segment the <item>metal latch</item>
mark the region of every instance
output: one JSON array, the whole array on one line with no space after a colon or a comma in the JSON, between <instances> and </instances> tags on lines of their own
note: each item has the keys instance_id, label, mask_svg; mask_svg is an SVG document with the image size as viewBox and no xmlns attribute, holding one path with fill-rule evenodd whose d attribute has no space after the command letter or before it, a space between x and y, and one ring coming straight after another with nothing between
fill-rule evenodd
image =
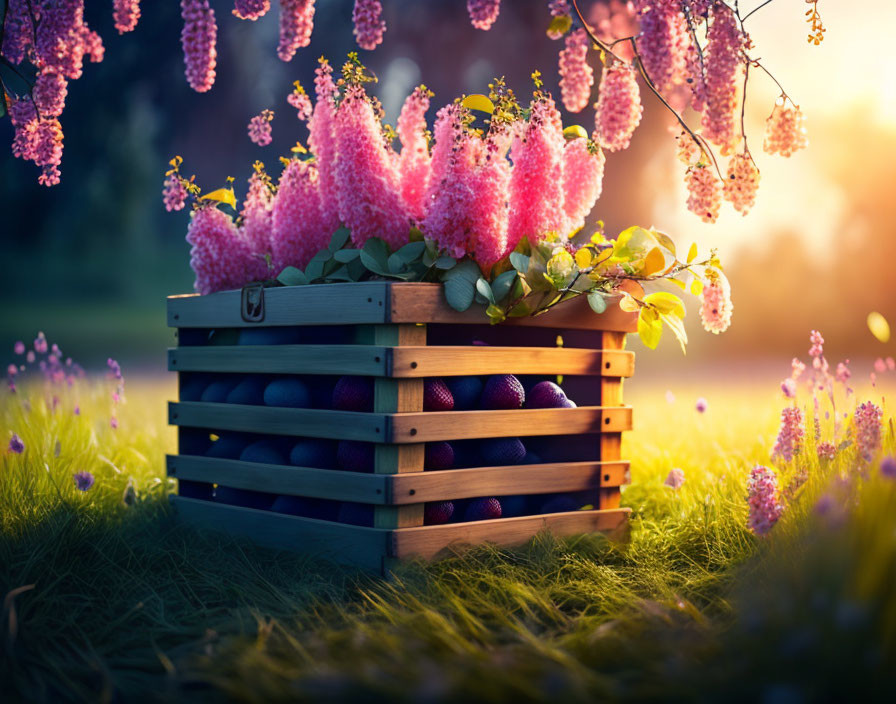
<instances>
[{"instance_id":1,"label":"metal latch","mask_svg":"<svg viewBox=\"0 0 896 704\"><path fill-rule=\"evenodd\" d=\"M263 321L265 317L264 290L263 284L259 283L255 283L243 287L241 291L241 316L243 321L250 323L257 323Z\"/></svg>"}]
</instances>

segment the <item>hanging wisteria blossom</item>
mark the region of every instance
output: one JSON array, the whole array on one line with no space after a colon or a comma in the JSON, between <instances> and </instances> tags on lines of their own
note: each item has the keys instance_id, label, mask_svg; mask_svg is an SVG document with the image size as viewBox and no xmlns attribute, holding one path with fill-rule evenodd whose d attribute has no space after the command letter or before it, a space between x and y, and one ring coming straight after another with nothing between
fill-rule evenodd
<instances>
[{"instance_id":1,"label":"hanging wisteria blossom","mask_svg":"<svg viewBox=\"0 0 896 704\"><path fill-rule=\"evenodd\" d=\"M313 30L313 21L315 10L315 0L280 0L278 57L282 60L287 62L292 59L299 48L307 47L310 43Z\"/></svg>"},{"instance_id":2,"label":"hanging wisteria blossom","mask_svg":"<svg viewBox=\"0 0 896 704\"><path fill-rule=\"evenodd\" d=\"M235 0L233 14L240 19L255 21L265 15L270 9L270 0Z\"/></svg>"},{"instance_id":3,"label":"hanging wisteria blossom","mask_svg":"<svg viewBox=\"0 0 896 704\"><path fill-rule=\"evenodd\" d=\"M383 40L383 36L386 30L386 25L382 15L382 3L378 0L355 0L353 13L354 35L359 46L366 50L374 50Z\"/></svg>"},{"instance_id":4,"label":"hanging wisteria blossom","mask_svg":"<svg viewBox=\"0 0 896 704\"><path fill-rule=\"evenodd\" d=\"M599 87L599 97L596 106L594 141L609 151L616 151L625 149L629 146L632 135L639 124L643 113L636 73L633 67L618 63L605 68Z\"/></svg>"},{"instance_id":5,"label":"hanging wisteria blossom","mask_svg":"<svg viewBox=\"0 0 896 704\"><path fill-rule=\"evenodd\" d=\"M186 68L185 72L188 83L196 92L206 92L214 85L217 54L216 46L217 28L214 11L210 8L208 0L181 0L181 11L184 22L181 38Z\"/></svg>"},{"instance_id":6,"label":"hanging wisteria blossom","mask_svg":"<svg viewBox=\"0 0 896 704\"><path fill-rule=\"evenodd\" d=\"M475 28L483 30L489 30L498 17L500 10L500 0L467 0L467 7L471 22Z\"/></svg>"},{"instance_id":7,"label":"hanging wisteria blossom","mask_svg":"<svg viewBox=\"0 0 896 704\"><path fill-rule=\"evenodd\" d=\"M116 30L121 34L133 31L135 29L141 14L140 9L140 0L113 0L113 16Z\"/></svg>"},{"instance_id":8,"label":"hanging wisteria blossom","mask_svg":"<svg viewBox=\"0 0 896 704\"><path fill-rule=\"evenodd\" d=\"M562 100L565 108L571 112L580 112L588 105L594 81L592 69L589 65L587 60L590 41L584 29L578 29L568 35L565 41L565 48L560 52L559 59L560 84Z\"/></svg>"}]
</instances>

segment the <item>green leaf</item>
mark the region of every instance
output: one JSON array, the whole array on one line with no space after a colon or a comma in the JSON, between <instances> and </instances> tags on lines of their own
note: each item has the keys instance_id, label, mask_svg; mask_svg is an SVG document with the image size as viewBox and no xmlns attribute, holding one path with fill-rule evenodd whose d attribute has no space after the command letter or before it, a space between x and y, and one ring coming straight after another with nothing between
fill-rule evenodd
<instances>
[{"instance_id":1,"label":"green leaf","mask_svg":"<svg viewBox=\"0 0 896 704\"><path fill-rule=\"evenodd\" d=\"M345 227L340 227L332 234L328 249L332 252L335 252L344 248L350 237L351 231Z\"/></svg>"},{"instance_id":2,"label":"green leaf","mask_svg":"<svg viewBox=\"0 0 896 704\"><path fill-rule=\"evenodd\" d=\"M508 256L511 264L517 272L524 274L528 271L529 265L529 257L519 252L514 251Z\"/></svg>"},{"instance_id":3,"label":"green leaf","mask_svg":"<svg viewBox=\"0 0 896 704\"><path fill-rule=\"evenodd\" d=\"M594 290L587 295L587 300L591 308L595 313L600 314L605 312L607 308L607 301L600 291Z\"/></svg>"},{"instance_id":4,"label":"green leaf","mask_svg":"<svg viewBox=\"0 0 896 704\"><path fill-rule=\"evenodd\" d=\"M361 261L359 256L346 264L345 268L352 281L360 281L367 275L368 271Z\"/></svg>"},{"instance_id":5,"label":"green leaf","mask_svg":"<svg viewBox=\"0 0 896 704\"><path fill-rule=\"evenodd\" d=\"M448 304L457 311L462 312L466 310L472 305L476 291L476 282L481 276L481 272L476 263L468 259L464 259L443 275L445 293Z\"/></svg>"},{"instance_id":6,"label":"green leaf","mask_svg":"<svg viewBox=\"0 0 896 704\"><path fill-rule=\"evenodd\" d=\"M457 260L449 256L440 256L435 260L435 264L436 268L443 270L449 270L453 268L458 264Z\"/></svg>"},{"instance_id":7,"label":"green leaf","mask_svg":"<svg viewBox=\"0 0 896 704\"><path fill-rule=\"evenodd\" d=\"M347 263L355 260L359 258L362 250L356 249L341 249L333 253L333 258L340 263Z\"/></svg>"},{"instance_id":8,"label":"green leaf","mask_svg":"<svg viewBox=\"0 0 896 704\"><path fill-rule=\"evenodd\" d=\"M425 241L424 234L416 227L411 227L409 233L409 242Z\"/></svg>"},{"instance_id":9,"label":"green leaf","mask_svg":"<svg viewBox=\"0 0 896 704\"><path fill-rule=\"evenodd\" d=\"M508 317L518 318L519 317L526 317L530 315L532 311L530 307L527 302L522 301L512 308L508 313Z\"/></svg>"},{"instance_id":10,"label":"green leaf","mask_svg":"<svg viewBox=\"0 0 896 704\"><path fill-rule=\"evenodd\" d=\"M318 259L312 259L306 267L305 272L306 279L310 283L322 278L324 271L325 261Z\"/></svg>"},{"instance_id":11,"label":"green leaf","mask_svg":"<svg viewBox=\"0 0 896 704\"><path fill-rule=\"evenodd\" d=\"M305 285L309 282L305 274L300 270L295 267L287 266L277 277L277 281L285 286Z\"/></svg>"},{"instance_id":12,"label":"green leaf","mask_svg":"<svg viewBox=\"0 0 896 704\"><path fill-rule=\"evenodd\" d=\"M479 294L491 304L495 305L495 297L489 284L483 277L479 277L476 283L476 289Z\"/></svg>"},{"instance_id":13,"label":"green leaf","mask_svg":"<svg viewBox=\"0 0 896 704\"><path fill-rule=\"evenodd\" d=\"M486 314L489 318L492 324L497 324L504 321L506 317L503 310L498 306L493 304L488 306L486 310Z\"/></svg>"},{"instance_id":14,"label":"green leaf","mask_svg":"<svg viewBox=\"0 0 896 704\"><path fill-rule=\"evenodd\" d=\"M570 14L566 14L553 17L548 27L547 32L548 36L552 38L557 35L562 35L567 33L572 27L572 18Z\"/></svg>"},{"instance_id":15,"label":"green leaf","mask_svg":"<svg viewBox=\"0 0 896 704\"><path fill-rule=\"evenodd\" d=\"M421 257L426 248L426 243L422 240L408 243L396 251L393 256L397 256L403 263L409 263Z\"/></svg>"},{"instance_id":16,"label":"green leaf","mask_svg":"<svg viewBox=\"0 0 896 704\"><path fill-rule=\"evenodd\" d=\"M504 300L510 293L515 283L518 279L518 272L514 269L505 272L496 277L491 284L491 288L494 295L494 300L497 302Z\"/></svg>"},{"instance_id":17,"label":"green leaf","mask_svg":"<svg viewBox=\"0 0 896 704\"><path fill-rule=\"evenodd\" d=\"M388 266L389 250L387 244L382 240L378 238L370 238L365 243L361 251L360 258L365 267L374 273L385 276L391 275Z\"/></svg>"}]
</instances>

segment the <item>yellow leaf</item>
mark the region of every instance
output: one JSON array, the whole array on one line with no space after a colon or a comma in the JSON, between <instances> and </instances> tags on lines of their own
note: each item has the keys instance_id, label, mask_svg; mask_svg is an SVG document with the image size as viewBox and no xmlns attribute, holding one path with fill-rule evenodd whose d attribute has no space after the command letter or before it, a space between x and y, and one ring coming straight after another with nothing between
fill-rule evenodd
<instances>
[{"instance_id":1,"label":"yellow leaf","mask_svg":"<svg viewBox=\"0 0 896 704\"><path fill-rule=\"evenodd\" d=\"M867 324L870 331L876 339L883 343L887 343L890 339L891 332L887 319L877 311L869 313L867 320Z\"/></svg>"},{"instance_id":2,"label":"yellow leaf","mask_svg":"<svg viewBox=\"0 0 896 704\"><path fill-rule=\"evenodd\" d=\"M695 278L692 282L690 286L690 290L693 295L698 296L702 293L704 286L702 280Z\"/></svg>"},{"instance_id":3,"label":"yellow leaf","mask_svg":"<svg viewBox=\"0 0 896 704\"><path fill-rule=\"evenodd\" d=\"M678 287L683 290L686 290L686 284L682 281L678 279L673 278L669 278L668 281L672 284Z\"/></svg>"},{"instance_id":4,"label":"yellow leaf","mask_svg":"<svg viewBox=\"0 0 896 704\"><path fill-rule=\"evenodd\" d=\"M480 94L467 95L462 101L461 104L465 108L493 114L495 109L493 102L486 96L481 94Z\"/></svg>"},{"instance_id":5,"label":"yellow leaf","mask_svg":"<svg viewBox=\"0 0 896 704\"><path fill-rule=\"evenodd\" d=\"M581 125L571 125L564 128L563 133L564 137L569 141L579 138L588 138L588 133Z\"/></svg>"},{"instance_id":6,"label":"yellow leaf","mask_svg":"<svg viewBox=\"0 0 896 704\"><path fill-rule=\"evenodd\" d=\"M591 250L586 247L584 247L576 251L575 258L576 265L581 269L585 269L591 266L592 260L593 259Z\"/></svg>"},{"instance_id":7,"label":"yellow leaf","mask_svg":"<svg viewBox=\"0 0 896 704\"><path fill-rule=\"evenodd\" d=\"M568 14L553 17L548 27L547 32L548 36L552 38L557 35L562 35L568 32L572 25L572 16Z\"/></svg>"},{"instance_id":8,"label":"yellow leaf","mask_svg":"<svg viewBox=\"0 0 896 704\"><path fill-rule=\"evenodd\" d=\"M637 300L628 293L624 293L622 298L619 303L619 306L622 311L630 313L639 311L640 306Z\"/></svg>"},{"instance_id":9,"label":"yellow leaf","mask_svg":"<svg viewBox=\"0 0 896 704\"><path fill-rule=\"evenodd\" d=\"M209 200L229 205L236 210L236 201L234 192L232 188L222 188L201 196L200 200Z\"/></svg>"},{"instance_id":10,"label":"yellow leaf","mask_svg":"<svg viewBox=\"0 0 896 704\"><path fill-rule=\"evenodd\" d=\"M643 299L644 303L648 304L656 308L662 314L672 314L680 318L684 318L685 314L685 309L682 300L677 296L671 293L661 291L649 294Z\"/></svg>"},{"instance_id":11,"label":"yellow leaf","mask_svg":"<svg viewBox=\"0 0 896 704\"><path fill-rule=\"evenodd\" d=\"M696 243L692 243L689 249L687 259L687 263L691 263L696 259L698 252Z\"/></svg>"},{"instance_id":12,"label":"yellow leaf","mask_svg":"<svg viewBox=\"0 0 896 704\"><path fill-rule=\"evenodd\" d=\"M643 276L650 276L662 270L665 266L665 258L662 251L659 247L653 247L645 258L644 268L642 272Z\"/></svg>"},{"instance_id":13,"label":"yellow leaf","mask_svg":"<svg viewBox=\"0 0 896 704\"><path fill-rule=\"evenodd\" d=\"M649 309L643 309L641 314L638 319L638 332L641 340L649 349L656 349L662 334L662 321L656 316L655 312ZM648 315L652 312L653 316Z\"/></svg>"}]
</instances>

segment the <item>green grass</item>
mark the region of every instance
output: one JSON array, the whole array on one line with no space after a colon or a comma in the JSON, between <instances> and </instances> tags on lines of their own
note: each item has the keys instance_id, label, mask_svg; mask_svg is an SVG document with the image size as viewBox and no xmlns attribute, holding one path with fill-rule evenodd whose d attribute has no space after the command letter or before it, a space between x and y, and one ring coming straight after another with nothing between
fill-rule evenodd
<instances>
[{"instance_id":1,"label":"green grass","mask_svg":"<svg viewBox=\"0 0 896 704\"><path fill-rule=\"evenodd\" d=\"M110 428L108 390L99 382L81 388L79 417L67 397L53 414L37 387L2 402L3 448L13 430L26 442L24 455L4 454L0 466L0 597L7 595L0 613L0 675L5 701L324 701L542 701L656 700L835 701L884 698L893 688L896 657L896 485L872 467L861 477L851 448L829 467L818 463L811 448L791 467L779 467L783 487L804 467L810 475L768 540L759 540L746 531L746 477L754 462L768 463L781 401L774 389L706 388L711 409L702 416L693 411L691 390L680 390L673 406L657 391L634 389L628 400L636 407L636 429L626 441L625 455L633 460L633 480L622 501L633 509L631 541L618 545L595 535L560 541L544 535L520 549L480 548L430 564L406 563L393 581L179 526L168 509L162 456L174 446L173 433L165 427L164 400L173 394L173 380L130 383L118 430ZM840 488L842 516L817 516L812 506L838 474L851 479ZM683 468L688 480L679 492L662 486L672 466ZM76 491L71 474L82 469L97 475L89 492ZM885 452L894 453L893 432L887 431Z\"/></svg>"}]
</instances>

